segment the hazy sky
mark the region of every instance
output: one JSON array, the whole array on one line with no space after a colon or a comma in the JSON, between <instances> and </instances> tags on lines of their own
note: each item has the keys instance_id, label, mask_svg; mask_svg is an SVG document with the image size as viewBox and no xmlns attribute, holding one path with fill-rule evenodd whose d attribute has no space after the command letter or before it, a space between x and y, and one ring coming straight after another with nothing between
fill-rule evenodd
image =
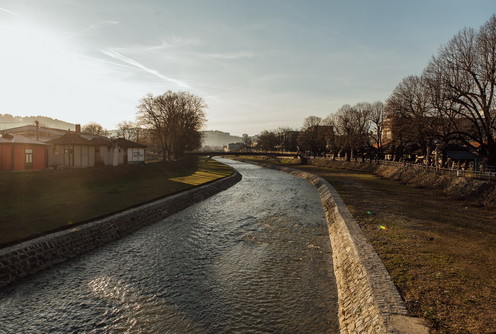
<instances>
[{"instance_id":1,"label":"hazy sky","mask_svg":"<svg viewBox=\"0 0 496 334\"><path fill-rule=\"evenodd\" d=\"M147 93L159 94L168 90L187 90L204 98L207 104L207 129L227 131L237 135L244 133L254 135L265 129L274 129L280 126L301 127L304 118L311 115L325 117L346 103L385 100L403 77L412 74L420 74L431 56L463 27L479 28L496 10L496 0L345 0L341 1L295 0L155 0L0 0L0 113L19 115L44 115L75 123L97 122L110 129L122 120L134 120L139 99Z\"/></svg>"}]
</instances>

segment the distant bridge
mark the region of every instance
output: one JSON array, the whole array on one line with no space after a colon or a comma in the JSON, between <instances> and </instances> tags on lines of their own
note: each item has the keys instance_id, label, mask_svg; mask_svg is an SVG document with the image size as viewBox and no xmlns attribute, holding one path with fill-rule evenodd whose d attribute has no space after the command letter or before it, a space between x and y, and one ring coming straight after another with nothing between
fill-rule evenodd
<instances>
[{"instance_id":1,"label":"distant bridge","mask_svg":"<svg viewBox=\"0 0 496 334\"><path fill-rule=\"evenodd\" d=\"M221 156L219 155L228 156L268 156L274 158L281 156L299 158L302 162L306 162L306 158L302 155L297 153L290 153L268 152L235 152L213 151L204 151L202 152L189 152L184 154L190 155L205 156Z\"/></svg>"}]
</instances>

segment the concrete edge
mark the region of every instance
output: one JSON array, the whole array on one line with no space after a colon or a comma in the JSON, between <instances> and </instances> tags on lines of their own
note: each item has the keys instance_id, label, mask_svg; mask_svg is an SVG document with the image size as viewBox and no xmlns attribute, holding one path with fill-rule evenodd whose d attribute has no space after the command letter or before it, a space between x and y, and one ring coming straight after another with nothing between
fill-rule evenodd
<instances>
[{"instance_id":1,"label":"concrete edge","mask_svg":"<svg viewBox=\"0 0 496 334\"><path fill-rule=\"evenodd\" d=\"M320 196L326 217L333 253L333 263L338 293L338 300L340 328L340 333L387 333L410 334L427 334L429 331L423 319L414 318L409 316L405 306L386 268L370 243L363 234L360 227L335 189L326 181L317 175L287 167L261 163L255 163L261 166L278 170L306 179L316 187Z\"/></svg>"},{"instance_id":2,"label":"concrete edge","mask_svg":"<svg viewBox=\"0 0 496 334\"><path fill-rule=\"evenodd\" d=\"M1 249L0 250L0 288L5 287L21 279L46 269L121 238L145 226L150 225L166 218L194 204L204 200L234 185L243 178L235 169L231 175L214 181L143 205L132 209L62 231L47 235Z\"/></svg>"}]
</instances>

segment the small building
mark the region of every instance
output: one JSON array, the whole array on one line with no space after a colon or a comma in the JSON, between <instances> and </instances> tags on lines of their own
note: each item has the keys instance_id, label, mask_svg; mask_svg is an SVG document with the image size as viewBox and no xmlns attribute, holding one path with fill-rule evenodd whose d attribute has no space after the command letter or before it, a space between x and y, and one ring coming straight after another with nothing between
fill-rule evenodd
<instances>
[{"instance_id":1,"label":"small building","mask_svg":"<svg viewBox=\"0 0 496 334\"><path fill-rule=\"evenodd\" d=\"M228 144L226 152L238 152L242 150L246 146L242 143L238 142L239 143L230 143Z\"/></svg>"},{"instance_id":2,"label":"small building","mask_svg":"<svg viewBox=\"0 0 496 334\"><path fill-rule=\"evenodd\" d=\"M115 166L123 164L140 164L145 162L145 150L146 146L123 138L113 139L104 136L82 133L80 125L76 124L75 131L65 130L32 125L23 126L0 131L0 133L7 133L15 135L20 135L33 140L48 144L47 151L47 155L48 167L57 168L73 168L92 167L96 165Z\"/></svg>"},{"instance_id":3,"label":"small building","mask_svg":"<svg viewBox=\"0 0 496 334\"><path fill-rule=\"evenodd\" d=\"M25 137L21 135L4 133L0 139L0 170L40 170L47 167L47 144L31 139Z\"/></svg>"},{"instance_id":4,"label":"small building","mask_svg":"<svg viewBox=\"0 0 496 334\"><path fill-rule=\"evenodd\" d=\"M125 164L145 164L145 151L146 145L140 144L123 138L119 138L114 140L115 144L114 149L114 165Z\"/></svg>"},{"instance_id":5,"label":"small building","mask_svg":"<svg viewBox=\"0 0 496 334\"><path fill-rule=\"evenodd\" d=\"M50 146L48 153L48 163L49 167L62 168L76 168L95 167L95 150L96 144L90 140L83 138L80 134L73 132L68 132L60 137L47 142Z\"/></svg>"}]
</instances>

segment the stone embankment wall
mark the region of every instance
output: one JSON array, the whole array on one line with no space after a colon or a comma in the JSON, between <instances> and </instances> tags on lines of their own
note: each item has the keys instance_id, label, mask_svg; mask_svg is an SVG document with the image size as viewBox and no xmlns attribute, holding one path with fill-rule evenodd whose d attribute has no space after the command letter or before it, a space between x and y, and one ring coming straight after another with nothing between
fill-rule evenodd
<instances>
[{"instance_id":1,"label":"stone embankment wall","mask_svg":"<svg viewBox=\"0 0 496 334\"><path fill-rule=\"evenodd\" d=\"M420 319L409 317L403 302L385 267L377 254L362 232L359 226L334 188L325 180L313 174L286 167L264 164L260 164L266 167L281 170L306 179L318 189L326 216L332 246L334 271L338 290L339 306L340 333L406 333L428 333L428 330Z\"/></svg>"},{"instance_id":2,"label":"stone embankment wall","mask_svg":"<svg viewBox=\"0 0 496 334\"><path fill-rule=\"evenodd\" d=\"M416 165L409 165L395 164L387 165L374 162L340 161L334 161L327 158L310 158L307 163L317 166L354 170L363 172L372 173L390 179L396 180L401 182L439 190L448 196L453 198L478 202L490 206L496 206L496 181L462 177L458 177L452 174L441 174L425 171L418 169Z\"/></svg>"},{"instance_id":3,"label":"stone embankment wall","mask_svg":"<svg viewBox=\"0 0 496 334\"><path fill-rule=\"evenodd\" d=\"M232 186L241 180L241 175L235 171L231 176L146 204L108 217L103 219L51 234L0 250L0 288L8 285L22 278L40 271L94 249L131 233L144 226L155 223L169 216Z\"/></svg>"}]
</instances>

